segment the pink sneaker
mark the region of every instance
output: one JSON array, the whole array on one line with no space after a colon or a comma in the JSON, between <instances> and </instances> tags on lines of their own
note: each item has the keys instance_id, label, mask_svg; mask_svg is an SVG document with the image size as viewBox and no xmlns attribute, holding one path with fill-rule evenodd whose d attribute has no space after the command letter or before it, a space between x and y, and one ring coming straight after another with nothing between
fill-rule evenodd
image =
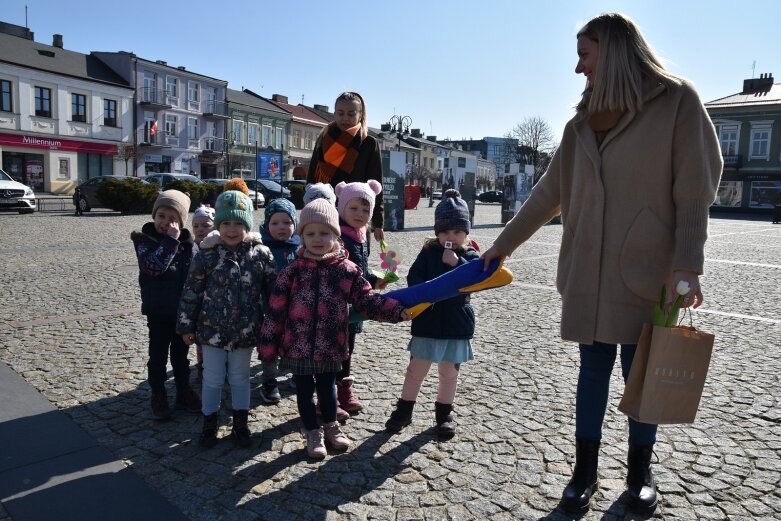
<instances>
[{"instance_id":1,"label":"pink sneaker","mask_svg":"<svg viewBox=\"0 0 781 521\"><path fill-rule=\"evenodd\" d=\"M308 430L302 428L302 433L306 438L306 448L309 456L316 459L323 459L326 457L327 453L324 442L324 432L322 428Z\"/></svg>"},{"instance_id":2,"label":"pink sneaker","mask_svg":"<svg viewBox=\"0 0 781 521\"><path fill-rule=\"evenodd\" d=\"M354 381L353 377L345 377L341 382L337 383L337 397L339 406L350 414L357 413L364 408L357 398L354 392Z\"/></svg>"},{"instance_id":3,"label":"pink sneaker","mask_svg":"<svg viewBox=\"0 0 781 521\"><path fill-rule=\"evenodd\" d=\"M323 430L325 439L335 450L345 450L349 448L353 442L341 431L341 427L338 421L334 422L328 423L323 425Z\"/></svg>"}]
</instances>

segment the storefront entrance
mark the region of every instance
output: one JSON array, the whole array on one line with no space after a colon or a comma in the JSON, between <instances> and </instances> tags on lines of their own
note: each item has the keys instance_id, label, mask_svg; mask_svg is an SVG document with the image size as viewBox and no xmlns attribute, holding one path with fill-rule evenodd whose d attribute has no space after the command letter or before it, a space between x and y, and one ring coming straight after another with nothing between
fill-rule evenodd
<instances>
[{"instance_id":1,"label":"storefront entrance","mask_svg":"<svg viewBox=\"0 0 781 521\"><path fill-rule=\"evenodd\" d=\"M28 186L38 192L43 191L44 187L44 156L39 154L30 154L15 152L3 152L2 163L3 170L10 175L16 180Z\"/></svg>"}]
</instances>

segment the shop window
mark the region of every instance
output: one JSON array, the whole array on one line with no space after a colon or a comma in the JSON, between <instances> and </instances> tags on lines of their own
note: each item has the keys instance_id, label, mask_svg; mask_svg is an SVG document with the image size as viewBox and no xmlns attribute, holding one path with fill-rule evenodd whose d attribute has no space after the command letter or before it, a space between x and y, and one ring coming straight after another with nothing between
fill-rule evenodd
<instances>
[{"instance_id":1,"label":"shop window","mask_svg":"<svg viewBox=\"0 0 781 521\"><path fill-rule=\"evenodd\" d=\"M52 114L51 107L51 89L37 86L34 88L35 96L35 116L51 118Z\"/></svg>"},{"instance_id":2,"label":"shop window","mask_svg":"<svg viewBox=\"0 0 781 521\"><path fill-rule=\"evenodd\" d=\"M13 105L12 100L12 85L10 81L6 80L0 80L0 111L8 112L12 112Z\"/></svg>"},{"instance_id":3,"label":"shop window","mask_svg":"<svg viewBox=\"0 0 781 521\"><path fill-rule=\"evenodd\" d=\"M77 122L86 122L86 96L82 94L73 93L71 94L72 106L72 121Z\"/></svg>"}]
</instances>

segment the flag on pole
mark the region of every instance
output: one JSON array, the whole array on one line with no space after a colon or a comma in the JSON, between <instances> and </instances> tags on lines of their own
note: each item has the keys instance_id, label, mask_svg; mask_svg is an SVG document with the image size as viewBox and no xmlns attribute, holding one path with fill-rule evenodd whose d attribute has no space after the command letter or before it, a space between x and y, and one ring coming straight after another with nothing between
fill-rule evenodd
<instances>
[{"instance_id":1,"label":"flag on pole","mask_svg":"<svg viewBox=\"0 0 781 521\"><path fill-rule=\"evenodd\" d=\"M153 121L150 127L150 135L152 136L156 136L158 128L156 119L155 121Z\"/></svg>"}]
</instances>

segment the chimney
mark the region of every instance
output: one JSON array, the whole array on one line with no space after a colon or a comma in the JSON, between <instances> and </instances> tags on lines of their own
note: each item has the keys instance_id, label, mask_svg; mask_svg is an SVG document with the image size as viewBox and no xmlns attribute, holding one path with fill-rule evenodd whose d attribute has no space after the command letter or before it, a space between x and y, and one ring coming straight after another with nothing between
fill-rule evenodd
<instances>
[{"instance_id":1,"label":"chimney","mask_svg":"<svg viewBox=\"0 0 781 521\"><path fill-rule=\"evenodd\" d=\"M437 137L435 136L431 136L431 135L427 138L429 142L430 141L435 142L437 141Z\"/></svg>"},{"instance_id":2,"label":"chimney","mask_svg":"<svg viewBox=\"0 0 781 521\"><path fill-rule=\"evenodd\" d=\"M53 34L53 39L52 46L63 49L63 36L60 34Z\"/></svg>"},{"instance_id":3,"label":"chimney","mask_svg":"<svg viewBox=\"0 0 781 521\"><path fill-rule=\"evenodd\" d=\"M185 66L178 66L177 69L183 71L187 70L186 69Z\"/></svg>"},{"instance_id":4,"label":"chimney","mask_svg":"<svg viewBox=\"0 0 781 521\"><path fill-rule=\"evenodd\" d=\"M769 91L771 89L774 83L774 79L772 73L762 73L759 78L744 79L742 94L750 94Z\"/></svg>"},{"instance_id":5,"label":"chimney","mask_svg":"<svg viewBox=\"0 0 781 521\"><path fill-rule=\"evenodd\" d=\"M156 60L155 63L166 66L167 64L167 62L163 60Z\"/></svg>"},{"instance_id":6,"label":"chimney","mask_svg":"<svg viewBox=\"0 0 781 521\"><path fill-rule=\"evenodd\" d=\"M414 138L420 138L422 137L420 129L411 129L411 136Z\"/></svg>"},{"instance_id":7,"label":"chimney","mask_svg":"<svg viewBox=\"0 0 781 521\"><path fill-rule=\"evenodd\" d=\"M314 109L326 112L329 112L329 108L327 105L323 105L315 104L313 107Z\"/></svg>"},{"instance_id":8,"label":"chimney","mask_svg":"<svg viewBox=\"0 0 781 521\"><path fill-rule=\"evenodd\" d=\"M272 101L288 104L288 97L283 95L277 94L273 94L272 97Z\"/></svg>"}]
</instances>

